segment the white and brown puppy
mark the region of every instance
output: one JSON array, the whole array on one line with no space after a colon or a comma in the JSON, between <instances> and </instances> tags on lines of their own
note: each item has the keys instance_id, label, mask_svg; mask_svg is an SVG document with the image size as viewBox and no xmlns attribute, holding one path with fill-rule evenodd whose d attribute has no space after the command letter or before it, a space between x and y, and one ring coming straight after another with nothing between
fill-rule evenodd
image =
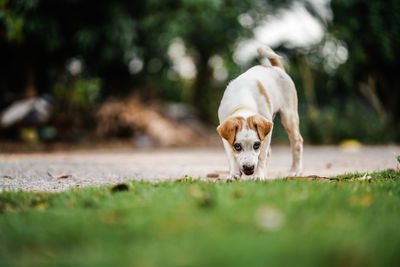
<instances>
[{"instance_id":1,"label":"white and brown puppy","mask_svg":"<svg viewBox=\"0 0 400 267\"><path fill-rule=\"evenodd\" d=\"M292 152L292 164L290 175L298 175L302 169L302 160L303 140L299 131L299 118L297 108L297 93L294 83L284 70L277 54L266 45L257 49L260 55L268 58L272 66L259 65L251 68L229 83L225 91L219 107L218 113L220 124L217 129L222 139L229 163L230 173L228 179L238 179L243 174L255 178L265 179L266 175L266 169L271 153L270 142L275 114L279 112L284 126L289 136Z\"/></svg>"}]
</instances>

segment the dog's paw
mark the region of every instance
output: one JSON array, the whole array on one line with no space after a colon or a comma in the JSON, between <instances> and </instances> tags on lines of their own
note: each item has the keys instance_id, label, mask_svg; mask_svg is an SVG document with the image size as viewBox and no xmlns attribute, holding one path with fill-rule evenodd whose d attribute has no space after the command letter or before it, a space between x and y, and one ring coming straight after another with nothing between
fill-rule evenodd
<instances>
[{"instance_id":1,"label":"dog's paw","mask_svg":"<svg viewBox=\"0 0 400 267\"><path fill-rule=\"evenodd\" d=\"M255 180L265 180L266 178L266 173L264 169L265 168L258 168L253 175L249 176L250 179Z\"/></svg>"},{"instance_id":2,"label":"dog's paw","mask_svg":"<svg viewBox=\"0 0 400 267\"><path fill-rule=\"evenodd\" d=\"M230 174L227 176L227 180L239 180L241 176L241 174Z\"/></svg>"},{"instance_id":3,"label":"dog's paw","mask_svg":"<svg viewBox=\"0 0 400 267\"><path fill-rule=\"evenodd\" d=\"M258 173L260 174L254 174L248 177L252 180L264 180L266 179L264 174L262 173Z\"/></svg>"},{"instance_id":4,"label":"dog's paw","mask_svg":"<svg viewBox=\"0 0 400 267\"><path fill-rule=\"evenodd\" d=\"M302 170L300 169L295 170L297 169L292 169L289 171L289 175L287 176L296 176L294 177L299 176L301 176L302 172Z\"/></svg>"}]
</instances>

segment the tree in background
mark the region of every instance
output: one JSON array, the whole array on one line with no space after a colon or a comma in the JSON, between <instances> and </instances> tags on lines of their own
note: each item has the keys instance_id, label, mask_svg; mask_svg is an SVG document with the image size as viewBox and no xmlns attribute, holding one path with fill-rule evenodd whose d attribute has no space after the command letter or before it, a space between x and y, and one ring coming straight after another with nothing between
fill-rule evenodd
<instances>
[{"instance_id":1,"label":"tree in background","mask_svg":"<svg viewBox=\"0 0 400 267\"><path fill-rule=\"evenodd\" d=\"M157 0L140 1L15 0L0 0L0 50L2 62L0 66L0 109L17 99L37 94L50 93L63 103L59 107L63 114L68 110L66 121L88 115L88 107L110 96L123 96L136 92L146 99L185 102L195 106L201 118L206 121L216 123L216 110L227 81L241 73L242 69L233 60L233 53L240 41L251 36L253 28L280 9L288 7L295 2L302 2L313 16L324 22L308 0L261 1L257 0ZM327 34L321 43L308 48L288 49L283 44L276 50L289 58L287 70L295 81L299 92L300 108L306 111L301 123L306 139L315 143L334 142L353 137L377 143L381 133L367 130L372 120L359 118L362 114L352 102L361 100L360 92L367 97L380 115L381 121L390 121L390 114L394 120L399 120L399 85L396 77L399 40L399 4L395 1L382 2L375 0L366 2L355 0L342 1L332 0L334 18L327 28ZM185 52L194 62L195 74L189 79L180 77L174 73L174 63L169 54L171 46L178 40L184 46ZM220 82L213 78L213 61L217 58L228 72Z\"/></svg>"},{"instance_id":2,"label":"tree in background","mask_svg":"<svg viewBox=\"0 0 400 267\"><path fill-rule=\"evenodd\" d=\"M399 1L382 1L334 0L330 3L334 18L326 24L325 34L320 43L302 48L286 48L285 44L275 49L288 57L288 62L287 70L295 82L298 92L302 132L307 142L316 143L338 143L346 139L354 139L367 143L382 143L400 140L399 110L400 100L399 83L396 79L396 74L400 68L397 59L399 55L400 39L399 34L400 30ZM322 19L310 11L322 24Z\"/></svg>"},{"instance_id":3,"label":"tree in background","mask_svg":"<svg viewBox=\"0 0 400 267\"><path fill-rule=\"evenodd\" d=\"M224 60L226 66L233 65L233 53L238 41L250 37L252 33L251 29L271 15L278 9L289 6L293 1L288 0L282 1L268 0L270 1L240 0L222 1L208 0L194 1L182 1L180 9L177 10L176 15L171 22L171 27L176 30L176 36L180 36L188 47L192 50L196 65L197 73L193 87L191 102L197 109L204 121L214 117L215 119L216 108L215 104L219 101L212 100L217 96L213 93L211 81L212 77L212 70L210 66L210 59L216 55L221 56ZM246 25L241 24L239 18L241 15L245 15L252 19ZM236 65L236 69L231 69L230 78L238 73L238 69Z\"/></svg>"},{"instance_id":4,"label":"tree in background","mask_svg":"<svg viewBox=\"0 0 400 267\"><path fill-rule=\"evenodd\" d=\"M167 97L163 86L179 92L175 87L182 87L179 83L171 84L166 77L172 65L168 56L168 47L175 38L181 38L195 62L197 73L192 87L193 91L189 101L195 105L204 119L210 119L210 89L211 73L209 61L212 56L219 55L227 62L231 61L232 54L238 40L251 35L251 28L275 10L288 5L293 1L219 0L206 0L164 1L160 0L142 1L85 1L63 0L58 1L42 0L1 0L0 5L0 49L3 59L0 77L2 84L2 105L25 94L29 96L36 93L52 92L54 84L65 81L66 63L75 57L83 62L83 76L101 78L104 96L125 94L138 89L152 97ZM242 13L250 14L253 22L245 27L237 20ZM136 59L133 74L129 72L131 62ZM172 96L172 100L183 100L176 96Z\"/></svg>"},{"instance_id":5,"label":"tree in background","mask_svg":"<svg viewBox=\"0 0 400 267\"><path fill-rule=\"evenodd\" d=\"M391 114L392 119L399 124L400 120L400 82L397 75L400 69L399 59L400 55L400 2L395 0L382 1L378 0L365 1L359 0L332 0L331 5L334 17L329 30L336 38L345 42L348 52L348 60L339 68L338 75L343 77L347 87L356 89L360 88L363 93L370 101L380 115L384 121L387 113Z\"/></svg>"},{"instance_id":6,"label":"tree in background","mask_svg":"<svg viewBox=\"0 0 400 267\"><path fill-rule=\"evenodd\" d=\"M143 5L137 4L129 4L122 1L96 1L29 1L19 0L11 1L3 0L2 5L3 24L1 28L1 52L5 60L1 66L1 81L7 83L2 87L11 94L9 98L21 97L20 92L26 90L27 80L31 81L38 92L51 92L53 85L65 74L67 61L75 57L82 59L85 66L84 70L88 76L101 77L108 82L127 78L129 74L126 65L129 54L135 47L135 42L137 38L137 24L132 18L133 14L142 14Z\"/></svg>"}]
</instances>

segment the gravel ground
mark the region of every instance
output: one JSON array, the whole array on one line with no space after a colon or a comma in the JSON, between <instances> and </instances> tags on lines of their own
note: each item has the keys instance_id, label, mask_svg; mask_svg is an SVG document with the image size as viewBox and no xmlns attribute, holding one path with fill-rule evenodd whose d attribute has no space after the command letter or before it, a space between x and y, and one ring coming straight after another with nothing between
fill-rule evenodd
<instances>
[{"instance_id":1,"label":"gravel ground","mask_svg":"<svg viewBox=\"0 0 400 267\"><path fill-rule=\"evenodd\" d=\"M114 184L135 179L156 181L181 178L187 175L195 178L199 177L207 179L206 175L210 173L219 173L221 178L225 178L228 167L224 151L220 148L200 148L186 149L174 149L106 151L68 152L23 154L0 154L0 190L58 191L80 187L105 184ZM304 175L330 176L350 172L368 172L398 167L395 155L400 154L400 146L363 147L351 150L345 150L338 147L326 146L306 146L304 150ZM268 177L273 178L286 176L291 163L290 147L272 146L272 158ZM70 175L66 178L57 178L62 174Z\"/></svg>"}]
</instances>

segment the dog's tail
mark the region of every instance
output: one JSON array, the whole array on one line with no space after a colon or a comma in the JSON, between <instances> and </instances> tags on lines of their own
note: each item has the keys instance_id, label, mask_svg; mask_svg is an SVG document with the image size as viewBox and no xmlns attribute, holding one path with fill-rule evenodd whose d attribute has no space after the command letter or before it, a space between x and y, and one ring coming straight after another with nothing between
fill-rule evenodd
<instances>
[{"instance_id":1,"label":"dog's tail","mask_svg":"<svg viewBox=\"0 0 400 267\"><path fill-rule=\"evenodd\" d=\"M284 71L284 68L280 60L281 56L277 55L271 48L265 45L264 46L260 46L257 50L260 56L266 57L270 62L272 66L276 66L282 68Z\"/></svg>"}]
</instances>

